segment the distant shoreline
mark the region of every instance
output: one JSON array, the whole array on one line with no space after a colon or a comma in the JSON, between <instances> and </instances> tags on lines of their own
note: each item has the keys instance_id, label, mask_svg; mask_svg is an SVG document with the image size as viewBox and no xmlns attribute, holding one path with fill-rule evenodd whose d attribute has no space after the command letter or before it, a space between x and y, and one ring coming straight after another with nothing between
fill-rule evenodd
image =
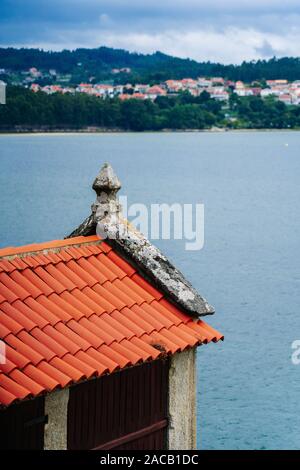
<instances>
[{"instance_id":1,"label":"distant shoreline","mask_svg":"<svg viewBox=\"0 0 300 470\"><path fill-rule=\"evenodd\" d=\"M71 129L67 128L63 129L46 129L36 128L4 130L0 130L0 135L35 135L39 136L44 135L76 135L99 134L118 134L122 133L135 134L146 134L153 133L157 134L170 133L235 133L260 132L299 132L300 128L287 129L285 128L278 129L270 128L264 128L250 129L246 128L236 129L219 128L203 129L168 129L148 131L136 131L121 129L113 129L97 127L87 127L80 129Z\"/></svg>"}]
</instances>

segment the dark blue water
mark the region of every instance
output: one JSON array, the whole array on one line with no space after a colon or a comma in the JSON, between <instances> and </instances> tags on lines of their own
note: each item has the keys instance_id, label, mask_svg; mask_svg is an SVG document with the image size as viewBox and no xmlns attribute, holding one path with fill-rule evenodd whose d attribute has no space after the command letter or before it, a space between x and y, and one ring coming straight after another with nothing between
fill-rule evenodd
<instances>
[{"instance_id":1,"label":"dark blue water","mask_svg":"<svg viewBox=\"0 0 300 470\"><path fill-rule=\"evenodd\" d=\"M216 314L207 321L225 334L225 342L201 347L198 352L198 447L209 449L254 449L300 448L300 367L291 364L291 342L300 338L300 258L299 251L300 229L300 152L300 134L295 132L273 133L159 134L74 135L60 136L0 136L1 246L31 243L62 237L73 229L89 212L89 207L94 199L91 183L103 162L111 162L123 183L122 193L127 195L130 203L205 203L205 247L199 252L185 251L183 241L160 241L156 242L216 308Z\"/></svg>"}]
</instances>

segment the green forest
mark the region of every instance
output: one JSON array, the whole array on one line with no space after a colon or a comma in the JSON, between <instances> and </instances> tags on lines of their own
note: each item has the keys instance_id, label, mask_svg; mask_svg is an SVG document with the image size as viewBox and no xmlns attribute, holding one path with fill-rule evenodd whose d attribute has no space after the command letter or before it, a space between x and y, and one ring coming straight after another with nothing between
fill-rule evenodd
<instances>
[{"instance_id":1,"label":"green forest","mask_svg":"<svg viewBox=\"0 0 300 470\"><path fill-rule=\"evenodd\" d=\"M293 128L300 128L300 106L288 106L271 98L263 100L259 97L250 97L240 98L232 93L229 104L225 106L210 97L208 93L204 91L199 97L193 97L187 92L182 93L175 97L158 97L155 101L131 99L122 101L117 98L109 99L103 99L83 94L57 94L48 95L42 92L35 93L26 88L9 86L7 90L7 105L0 105L0 130L5 131L21 128L25 130L36 129L80 129L90 126L108 129L115 129L137 131L172 129L208 129L212 127L258 129L268 128L272 129Z\"/></svg>"},{"instance_id":2,"label":"green forest","mask_svg":"<svg viewBox=\"0 0 300 470\"><path fill-rule=\"evenodd\" d=\"M18 72L27 70L31 67L35 67L43 71L53 69L62 74L70 74L72 83L88 80L92 76L95 81L113 79L115 83L124 83L128 81L132 83L143 82L148 83L172 79L179 79L187 77L195 78L199 76L220 76L232 80L241 80L248 82L255 80L282 78L292 81L300 78L300 58L273 58L269 60L263 60L244 62L238 65L227 65L210 62L198 62L194 60L177 58L158 52L151 54L130 53L124 50L105 47L101 47L93 49L82 48L71 51L67 50L56 52L46 51L39 49L32 49L0 48L0 68ZM117 76L112 74L112 68L131 68L131 73L118 74Z\"/></svg>"}]
</instances>

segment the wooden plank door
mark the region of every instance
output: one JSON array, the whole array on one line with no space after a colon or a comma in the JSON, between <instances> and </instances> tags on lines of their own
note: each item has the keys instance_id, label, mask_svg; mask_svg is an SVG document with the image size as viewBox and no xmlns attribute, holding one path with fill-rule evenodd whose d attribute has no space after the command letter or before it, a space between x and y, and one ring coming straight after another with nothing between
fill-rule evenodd
<instances>
[{"instance_id":1,"label":"wooden plank door","mask_svg":"<svg viewBox=\"0 0 300 470\"><path fill-rule=\"evenodd\" d=\"M102 449L153 450L166 448L167 411L168 389L168 378L169 364L168 360L159 360L130 368L72 387L70 391L68 410L68 449Z\"/></svg>"},{"instance_id":2,"label":"wooden plank door","mask_svg":"<svg viewBox=\"0 0 300 470\"><path fill-rule=\"evenodd\" d=\"M0 449L19 450L39 450L43 449L44 441L44 427L46 420L44 413L44 397L39 397L34 399L10 406L6 409L0 411Z\"/></svg>"}]
</instances>

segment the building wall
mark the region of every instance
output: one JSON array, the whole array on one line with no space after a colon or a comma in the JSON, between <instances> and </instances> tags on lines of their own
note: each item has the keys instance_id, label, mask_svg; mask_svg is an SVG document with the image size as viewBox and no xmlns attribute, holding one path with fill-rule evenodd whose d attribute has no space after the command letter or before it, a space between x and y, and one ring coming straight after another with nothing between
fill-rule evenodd
<instances>
[{"instance_id":1,"label":"building wall","mask_svg":"<svg viewBox=\"0 0 300 470\"><path fill-rule=\"evenodd\" d=\"M48 415L48 422L45 426L44 433L44 450L67 450L67 418L69 395L69 389L64 389L50 394L45 397L45 415Z\"/></svg>"},{"instance_id":2,"label":"building wall","mask_svg":"<svg viewBox=\"0 0 300 470\"><path fill-rule=\"evenodd\" d=\"M191 349L183 352L178 353L171 357L169 373L169 416L168 439L168 449L173 450L189 450L196 449L196 349Z\"/></svg>"}]
</instances>

